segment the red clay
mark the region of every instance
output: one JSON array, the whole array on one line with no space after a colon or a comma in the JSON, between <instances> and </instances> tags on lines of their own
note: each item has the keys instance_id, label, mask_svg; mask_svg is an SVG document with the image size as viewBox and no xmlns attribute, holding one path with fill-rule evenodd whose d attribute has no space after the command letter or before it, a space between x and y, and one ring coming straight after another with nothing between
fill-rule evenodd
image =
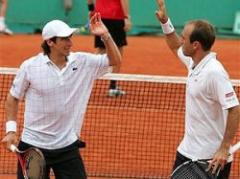
<instances>
[{"instance_id":1,"label":"red clay","mask_svg":"<svg viewBox=\"0 0 240 179\"><path fill-rule=\"evenodd\" d=\"M180 76L184 76L188 73L185 68L171 52L168 48L163 38L158 36L143 36L141 37L129 37L128 40L129 45L125 49L124 57L122 66L121 71L122 73L139 74L162 75ZM40 45L42 40L40 35L20 35L8 36L0 35L0 67L18 67L26 59L36 54L41 50ZM220 40L218 39L213 47L213 51L217 52L219 58L229 72L231 78L236 79L240 79L240 40L230 40L224 39ZM78 35L73 37L73 51L81 51L94 52L95 50L93 47L93 36L82 36ZM0 178L5 179L9 179L15 176L0 175ZM3 145L0 149L4 150ZM233 171L237 171L236 167Z\"/></svg>"},{"instance_id":2,"label":"red clay","mask_svg":"<svg viewBox=\"0 0 240 179\"><path fill-rule=\"evenodd\" d=\"M124 57L121 71L122 73L139 74L163 75L182 76L186 76L186 69L171 52L168 48L165 42L163 37L155 36L150 36L134 37L130 36L132 37L128 37L128 41L129 45L125 49ZM0 67L19 67L23 60L36 54L41 50L40 46L41 42L41 35L22 35L6 36L0 35ZM229 72L231 78L240 79L240 40L230 40L224 39L220 40L218 39L213 47L213 51L217 52L219 58ZM73 44L74 42L73 50L77 51L81 50L82 51L94 52L96 50L93 47L93 36L83 36L79 35L73 37Z\"/></svg>"}]
</instances>

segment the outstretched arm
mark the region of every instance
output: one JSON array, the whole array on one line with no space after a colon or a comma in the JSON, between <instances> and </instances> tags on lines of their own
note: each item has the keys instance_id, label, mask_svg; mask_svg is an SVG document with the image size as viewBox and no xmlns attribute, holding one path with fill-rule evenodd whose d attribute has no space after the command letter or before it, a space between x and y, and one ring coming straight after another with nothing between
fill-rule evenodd
<instances>
[{"instance_id":1,"label":"outstretched arm","mask_svg":"<svg viewBox=\"0 0 240 179\"><path fill-rule=\"evenodd\" d=\"M16 130L16 123L18 108L18 99L14 97L10 94L9 94L7 98L6 105L6 119L7 117L6 126L6 135L2 140L2 142L6 143L8 149L10 149L10 145L12 144L16 144L17 143Z\"/></svg>"},{"instance_id":2,"label":"outstretched arm","mask_svg":"<svg viewBox=\"0 0 240 179\"><path fill-rule=\"evenodd\" d=\"M169 47L176 56L177 56L177 52L178 48L182 45L182 42L180 38L175 31L173 25L171 23L169 18L167 14L164 0L156 0L159 7L159 8L155 13L157 18L160 22L164 33L166 38L165 38L167 43Z\"/></svg>"},{"instance_id":3,"label":"outstretched arm","mask_svg":"<svg viewBox=\"0 0 240 179\"><path fill-rule=\"evenodd\" d=\"M94 13L94 14L90 19L90 32L94 35L100 36L106 48L106 52L108 56L110 66L112 66L118 69L121 63L121 56L119 51L108 30L101 20L100 13Z\"/></svg>"}]
</instances>

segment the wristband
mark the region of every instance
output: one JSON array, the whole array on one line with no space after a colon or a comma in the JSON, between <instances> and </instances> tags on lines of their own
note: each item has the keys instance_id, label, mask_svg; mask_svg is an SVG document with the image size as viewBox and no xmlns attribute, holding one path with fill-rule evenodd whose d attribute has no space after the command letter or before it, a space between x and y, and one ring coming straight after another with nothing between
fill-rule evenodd
<instances>
[{"instance_id":1,"label":"wristband","mask_svg":"<svg viewBox=\"0 0 240 179\"><path fill-rule=\"evenodd\" d=\"M168 18L167 22L163 24L162 22L161 25L164 35L165 34L170 34L175 31L173 24L172 24L170 19Z\"/></svg>"},{"instance_id":2,"label":"wristband","mask_svg":"<svg viewBox=\"0 0 240 179\"><path fill-rule=\"evenodd\" d=\"M16 132L17 130L17 125L16 121L12 120L10 120L6 122L6 133L11 132Z\"/></svg>"},{"instance_id":3,"label":"wristband","mask_svg":"<svg viewBox=\"0 0 240 179\"><path fill-rule=\"evenodd\" d=\"M88 10L90 11L94 11L94 4L88 4Z\"/></svg>"}]
</instances>

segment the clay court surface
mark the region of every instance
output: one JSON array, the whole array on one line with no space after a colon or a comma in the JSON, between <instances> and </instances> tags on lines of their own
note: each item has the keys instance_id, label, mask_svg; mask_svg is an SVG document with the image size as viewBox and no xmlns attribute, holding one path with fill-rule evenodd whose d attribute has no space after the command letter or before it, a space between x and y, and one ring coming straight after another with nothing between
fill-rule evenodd
<instances>
[{"instance_id":1,"label":"clay court surface","mask_svg":"<svg viewBox=\"0 0 240 179\"><path fill-rule=\"evenodd\" d=\"M128 39L128 45L125 49L123 61L121 71L121 73L134 74L162 75L179 76L186 76L187 72L185 68L171 52L168 48L163 38L159 36L146 36L134 37L130 36ZM0 35L0 67L13 67L17 68L24 60L36 54L40 51L41 37L40 35L20 35L8 36ZM218 39L213 47L213 51L217 52L218 57L225 67L229 73L232 79L240 79L240 40L236 40ZM93 47L93 36L86 36L78 35L73 37L73 51L81 51L94 52L95 50ZM14 178L14 176L0 175L0 179L10 179ZM91 179L97 179L96 177Z\"/></svg>"},{"instance_id":2,"label":"clay court surface","mask_svg":"<svg viewBox=\"0 0 240 179\"><path fill-rule=\"evenodd\" d=\"M181 76L186 76L186 70L185 68L170 51L165 43L164 38L156 36L151 36L131 37L131 35L128 39L128 45L125 49L121 72L123 73L138 74L164 75ZM8 36L0 35L0 67L19 67L23 60L28 58L36 54L40 51L41 37L40 35L20 35ZM213 47L213 51L217 52L219 58L229 72L231 78L240 79L240 40L234 40L218 39ZM82 50L80 51L94 52L93 43L93 36L82 36L78 35L73 37L73 51Z\"/></svg>"}]
</instances>

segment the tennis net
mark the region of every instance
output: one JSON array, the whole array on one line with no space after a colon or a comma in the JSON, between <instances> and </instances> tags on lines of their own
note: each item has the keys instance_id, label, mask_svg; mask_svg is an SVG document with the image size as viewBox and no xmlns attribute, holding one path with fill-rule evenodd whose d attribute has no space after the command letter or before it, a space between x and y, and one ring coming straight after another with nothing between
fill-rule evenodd
<instances>
[{"instance_id":1,"label":"tennis net","mask_svg":"<svg viewBox=\"0 0 240 179\"><path fill-rule=\"evenodd\" d=\"M109 74L96 81L90 98L81 136L83 140L87 143L87 147L81 151L86 167L89 176L129 178L168 178L175 158L176 147L181 139L184 131L185 78L181 77L152 76L142 75ZM7 95L9 89L17 70L12 68L0 68L0 109L1 129L0 136L2 139L5 134L5 122L4 105ZM6 150L2 144L0 147L0 174L12 174L16 172L16 159L14 155ZM117 97L108 97L108 86L111 79L117 80L119 85L126 93L126 95ZM231 178L240 178L240 156L238 152L234 157L235 159L232 167ZM18 124L18 131L22 131L23 121L24 102L21 102L19 107ZM239 97L240 95L240 81L233 80L234 87ZM239 131L236 138L240 139L240 133Z\"/></svg>"}]
</instances>

